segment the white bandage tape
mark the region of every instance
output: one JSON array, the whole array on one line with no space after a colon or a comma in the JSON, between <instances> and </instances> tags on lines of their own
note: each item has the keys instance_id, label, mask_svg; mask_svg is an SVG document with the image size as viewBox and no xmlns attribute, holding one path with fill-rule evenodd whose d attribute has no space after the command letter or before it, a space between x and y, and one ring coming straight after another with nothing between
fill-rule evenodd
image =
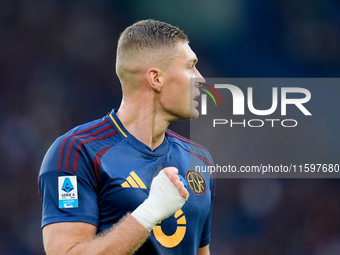
<instances>
[{"instance_id":1,"label":"white bandage tape","mask_svg":"<svg viewBox=\"0 0 340 255\"><path fill-rule=\"evenodd\" d=\"M152 181L149 196L144 202L131 213L132 216L150 232L157 223L162 220L167 218L173 214L183 206L185 202L185 199L181 197L177 189L162 170Z\"/></svg>"}]
</instances>

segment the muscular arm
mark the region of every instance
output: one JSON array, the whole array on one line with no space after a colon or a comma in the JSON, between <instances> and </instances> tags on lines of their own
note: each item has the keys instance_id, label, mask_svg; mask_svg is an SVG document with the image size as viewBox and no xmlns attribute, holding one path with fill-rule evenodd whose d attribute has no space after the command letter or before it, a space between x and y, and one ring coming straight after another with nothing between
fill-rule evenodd
<instances>
[{"instance_id":1,"label":"muscular arm","mask_svg":"<svg viewBox=\"0 0 340 255\"><path fill-rule=\"evenodd\" d=\"M148 237L149 233L133 216L129 215L116 227L104 235L100 236L96 236L97 227L88 223L74 222L69 222L57 223L48 225L43 228L44 245L47 254L50 255L59 254L57 255L90 254L133 254L145 241Z\"/></svg>"},{"instance_id":2,"label":"muscular arm","mask_svg":"<svg viewBox=\"0 0 340 255\"><path fill-rule=\"evenodd\" d=\"M197 255L210 255L209 245L206 245L206 246L199 248Z\"/></svg>"},{"instance_id":3,"label":"muscular arm","mask_svg":"<svg viewBox=\"0 0 340 255\"><path fill-rule=\"evenodd\" d=\"M119 223L116 227L111 229L103 235L96 236L97 228L91 224L79 222L63 222L46 225L43 230L44 247L48 255L60 255L89 254L93 255L108 254L133 254L145 241L149 237L149 232L156 223L161 220L168 217L178 210L178 204L183 205L184 200L188 199L189 194L180 180L178 176L178 169L171 167L163 169L164 174L159 174L154 180L151 186L149 198L142 203L134 212ZM170 199L171 203L163 203L159 200L166 200ZM158 213L152 211L153 208L157 208ZM179 199L183 202L175 202Z\"/></svg>"}]
</instances>

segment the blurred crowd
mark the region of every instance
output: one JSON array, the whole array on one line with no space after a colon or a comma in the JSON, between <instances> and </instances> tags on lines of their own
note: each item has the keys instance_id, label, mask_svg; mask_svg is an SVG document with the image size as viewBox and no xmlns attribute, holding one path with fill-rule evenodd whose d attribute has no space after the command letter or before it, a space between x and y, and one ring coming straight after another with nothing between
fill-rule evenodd
<instances>
[{"instance_id":1,"label":"blurred crowd","mask_svg":"<svg viewBox=\"0 0 340 255\"><path fill-rule=\"evenodd\" d=\"M340 69L340 3L332 0L282 0L276 1L226 0L150 1L66 0L1 0L0 5L0 158L1 166L0 191L2 195L0 199L0 254L19 254L36 255L43 254L40 224L41 210L37 181L40 165L46 150L57 137L77 125L103 116L119 105L121 96L120 85L114 71L116 41L123 29L137 20L148 18L158 19L179 26L188 34L192 47L199 59L198 68L203 75L209 77L338 77ZM218 179L213 217L211 250L213 254L240 255L340 255L340 181L325 179L320 180L274 179ZM172 125L176 132L189 136L185 123ZM339 136L330 137L325 138L339 140Z\"/></svg>"}]
</instances>

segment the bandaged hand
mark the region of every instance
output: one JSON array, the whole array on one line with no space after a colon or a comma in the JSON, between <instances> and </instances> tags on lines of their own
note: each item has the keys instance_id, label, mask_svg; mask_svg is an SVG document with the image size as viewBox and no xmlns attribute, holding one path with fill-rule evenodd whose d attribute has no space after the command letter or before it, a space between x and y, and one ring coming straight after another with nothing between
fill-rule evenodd
<instances>
[{"instance_id":1,"label":"bandaged hand","mask_svg":"<svg viewBox=\"0 0 340 255\"><path fill-rule=\"evenodd\" d=\"M174 214L174 213L182 207L189 196L188 190L184 186L183 182L179 179L177 168L173 167L167 167L160 171L160 173L152 180L149 196L144 202L131 213L132 216L150 232L152 229L158 222L163 220Z\"/></svg>"}]
</instances>

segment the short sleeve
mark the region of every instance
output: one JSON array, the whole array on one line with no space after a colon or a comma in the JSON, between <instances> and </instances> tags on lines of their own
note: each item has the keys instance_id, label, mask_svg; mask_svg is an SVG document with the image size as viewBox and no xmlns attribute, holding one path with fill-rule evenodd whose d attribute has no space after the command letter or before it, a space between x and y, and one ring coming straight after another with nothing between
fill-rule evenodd
<instances>
[{"instance_id":1,"label":"short sleeve","mask_svg":"<svg viewBox=\"0 0 340 255\"><path fill-rule=\"evenodd\" d=\"M79 154L77 157L77 165L76 171L72 171L72 168L65 170L58 169L58 160L62 160L59 154L60 145L57 140L51 147L46 154L41 167L38 184L42 203L42 219L41 226L42 228L48 224L60 222L86 222L98 226L99 221L97 200L96 182L90 161L86 157L86 155L80 152L74 152ZM70 154L71 158L75 159L74 155Z\"/></svg>"},{"instance_id":2,"label":"short sleeve","mask_svg":"<svg viewBox=\"0 0 340 255\"><path fill-rule=\"evenodd\" d=\"M211 202L209 214L208 214L205 222L203 231L202 236L199 247L203 247L207 245L211 242L211 228L212 212L213 204L215 196L216 186L216 179L212 176L211 180L210 178L211 192Z\"/></svg>"}]
</instances>

